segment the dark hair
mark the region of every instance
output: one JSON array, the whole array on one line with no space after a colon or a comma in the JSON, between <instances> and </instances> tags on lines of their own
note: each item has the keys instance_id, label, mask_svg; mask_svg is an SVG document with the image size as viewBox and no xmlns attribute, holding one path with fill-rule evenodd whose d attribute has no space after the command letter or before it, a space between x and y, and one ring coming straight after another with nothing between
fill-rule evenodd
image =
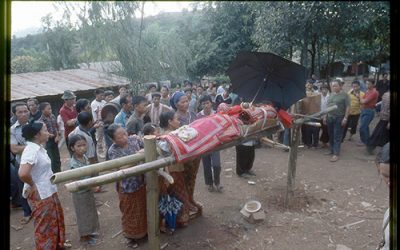
<instances>
[{"instance_id":1,"label":"dark hair","mask_svg":"<svg viewBox=\"0 0 400 250\"><path fill-rule=\"evenodd\" d=\"M86 111L85 111L78 113L77 119L80 125L87 126L92 120L93 122L93 118L91 113Z\"/></svg>"},{"instance_id":2,"label":"dark hair","mask_svg":"<svg viewBox=\"0 0 400 250\"><path fill-rule=\"evenodd\" d=\"M367 78L365 82L368 82L366 81L371 82L374 86L375 84L375 83L374 79L370 78L368 78L368 80Z\"/></svg>"},{"instance_id":3,"label":"dark hair","mask_svg":"<svg viewBox=\"0 0 400 250\"><path fill-rule=\"evenodd\" d=\"M167 112L162 112L160 115L159 120L160 118L160 127L164 129L167 129L169 124L169 121L173 119L175 114L175 112L173 111L165 111Z\"/></svg>"},{"instance_id":4,"label":"dark hair","mask_svg":"<svg viewBox=\"0 0 400 250\"><path fill-rule=\"evenodd\" d=\"M160 88L166 88L169 92L169 90L168 86L164 85Z\"/></svg>"},{"instance_id":5,"label":"dark hair","mask_svg":"<svg viewBox=\"0 0 400 250\"><path fill-rule=\"evenodd\" d=\"M131 96L128 94L125 95L121 96L120 99L120 105L122 108L123 104L128 104L129 102L128 98Z\"/></svg>"},{"instance_id":6,"label":"dark hair","mask_svg":"<svg viewBox=\"0 0 400 250\"><path fill-rule=\"evenodd\" d=\"M83 110L84 110L86 106L90 103L88 99L86 99L82 98L82 99L77 100L75 108L77 112L78 113L79 113Z\"/></svg>"},{"instance_id":7,"label":"dark hair","mask_svg":"<svg viewBox=\"0 0 400 250\"><path fill-rule=\"evenodd\" d=\"M154 87L155 88L156 88L158 87L154 84L149 84L148 87L148 89L150 89Z\"/></svg>"},{"instance_id":8,"label":"dark hair","mask_svg":"<svg viewBox=\"0 0 400 250\"><path fill-rule=\"evenodd\" d=\"M37 122L33 120L32 121L22 127L22 135L27 141L31 141L34 137L34 136L38 134L42 128L44 124L41 122Z\"/></svg>"},{"instance_id":9,"label":"dark hair","mask_svg":"<svg viewBox=\"0 0 400 250\"><path fill-rule=\"evenodd\" d=\"M16 102L12 104L12 113L16 114L14 113L16 113L16 108L20 106L24 106L28 108L27 105L27 103L21 101L17 101L19 102Z\"/></svg>"},{"instance_id":10,"label":"dark hair","mask_svg":"<svg viewBox=\"0 0 400 250\"><path fill-rule=\"evenodd\" d=\"M204 90L204 87L203 86L199 84L198 86L197 84L197 88L199 88L199 87Z\"/></svg>"},{"instance_id":11,"label":"dark hair","mask_svg":"<svg viewBox=\"0 0 400 250\"><path fill-rule=\"evenodd\" d=\"M41 111L43 111L46 107L50 105L50 103L48 102L42 102L41 104L40 102L39 109Z\"/></svg>"},{"instance_id":12,"label":"dark hair","mask_svg":"<svg viewBox=\"0 0 400 250\"><path fill-rule=\"evenodd\" d=\"M102 89L96 89L94 92L95 95L104 94L105 91Z\"/></svg>"},{"instance_id":13,"label":"dark hair","mask_svg":"<svg viewBox=\"0 0 400 250\"><path fill-rule=\"evenodd\" d=\"M79 134L75 134L71 135L68 139L68 150L69 148L72 152L72 149L78 141L83 140L87 141L86 140L84 136Z\"/></svg>"},{"instance_id":14,"label":"dark hair","mask_svg":"<svg viewBox=\"0 0 400 250\"><path fill-rule=\"evenodd\" d=\"M143 102L147 103L148 100L146 100L148 99L142 96L134 96L132 99L132 103L135 108L135 105L138 105Z\"/></svg>"},{"instance_id":15,"label":"dark hair","mask_svg":"<svg viewBox=\"0 0 400 250\"><path fill-rule=\"evenodd\" d=\"M144 123L143 130L143 134L145 135L149 135L153 133L154 133L155 129L156 131L157 126L156 124L150 123L146 123L145 125Z\"/></svg>"},{"instance_id":16,"label":"dark hair","mask_svg":"<svg viewBox=\"0 0 400 250\"><path fill-rule=\"evenodd\" d=\"M127 87L123 85L121 86L119 86L118 89L119 91L121 88L125 88L127 91Z\"/></svg>"},{"instance_id":17,"label":"dark hair","mask_svg":"<svg viewBox=\"0 0 400 250\"><path fill-rule=\"evenodd\" d=\"M39 104L38 100L34 98L31 98L26 101L28 102L33 101L37 106Z\"/></svg>"},{"instance_id":18,"label":"dark hair","mask_svg":"<svg viewBox=\"0 0 400 250\"><path fill-rule=\"evenodd\" d=\"M354 84L360 85L360 84L359 80L355 80L351 83Z\"/></svg>"},{"instance_id":19,"label":"dark hair","mask_svg":"<svg viewBox=\"0 0 400 250\"><path fill-rule=\"evenodd\" d=\"M108 125L107 134L111 139L114 139L114 137L116 130L122 127L120 124L113 123L113 125L112 123L109 127Z\"/></svg>"},{"instance_id":20,"label":"dark hair","mask_svg":"<svg viewBox=\"0 0 400 250\"><path fill-rule=\"evenodd\" d=\"M185 94L187 91L190 91L192 94L193 92L192 88L185 88L184 91Z\"/></svg>"},{"instance_id":21,"label":"dark hair","mask_svg":"<svg viewBox=\"0 0 400 250\"><path fill-rule=\"evenodd\" d=\"M161 97L161 94L159 92L155 92L151 94L151 96L152 98L157 97Z\"/></svg>"},{"instance_id":22,"label":"dark hair","mask_svg":"<svg viewBox=\"0 0 400 250\"><path fill-rule=\"evenodd\" d=\"M212 104L212 100L211 96L207 95L205 95L201 98L200 99L199 103L202 104L203 102L210 101Z\"/></svg>"},{"instance_id":23,"label":"dark hair","mask_svg":"<svg viewBox=\"0 0 400 250\"><path fill-rule=\"evenodd\" d=\"M106 90L104 93L105 96L113 95L114 97L114 92L111 90Z\"/></svg>"}]
</instances>

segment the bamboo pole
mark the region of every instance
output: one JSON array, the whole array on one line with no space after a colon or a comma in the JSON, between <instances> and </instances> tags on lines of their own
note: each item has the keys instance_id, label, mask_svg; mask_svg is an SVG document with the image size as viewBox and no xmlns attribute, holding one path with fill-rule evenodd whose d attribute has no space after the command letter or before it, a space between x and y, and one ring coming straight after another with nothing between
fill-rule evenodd
<instances>
[{"instance_id":1,"label":"bamboo pole","mask_svg":"<svg viewBox=\"0 0 400 250\"><path fill-rule=\"evenodd\" d=\"M175 159L172 155L164 158L125 169L120 170L110 173L94 177L65 184L67 190L71 192L75 192L99 185L104 185L110 183L116 182L125 178L142 174L149 171L158 169L175 163Z\"/></svg>"},{"instance_id":2,"label":"bamboo pole","mask_svg":"<svg viewBox=\"0 0 400 250\"><path fill-rule=\"evenodd\" d=\"M145 153L135 153L137 154L127 156L112 160L98 163L86 166L80 168L74 169L69 170L53 174L50 180L52 184L56 184L68 181L73 180L79 179L85 176L94 176L101 172L112 170L123 167L136 164L140 162L145 160Z\"/></svg>"},{"instance_id":3,"label":"bamboo pole","mask_svg":"<svg viewBox=\"0 0 400 250\"><path fill-rule=\"evenodd\" d=\"M125 178L142 174L149 171L158 169L175 163L175 159L172 155L164 158L125 169L102 175L86 179L72 182L65 185L68 191L75 192L99 185L103 185L114 182L118 181ZM220 146L209 152L203 154L203 156L210 154L213 152L218 151L234 146L244 143L244 142L275 133L281 129L281 127L279 124L251 134L250 134L245 137L241 137L234 140L232 142L226 143ZM116 160L111 160L107 162L115 161ZM125 162L126 165L130 162ZM122 157L118 159L122 159Z\"/></svg>"},{"instance_id":4,"label":"bamboo pole","mask_svg":"<svg viewBox=\"0 0 400 250\"><path fill-rule=\"evenodd\" d=\"M156 170L151 170L153 171L146 172L146 196L147 218L147 227L148 235L149 249L154 250L160 250L160 245L159 214L158 208L159 188L158 174ZM145 161L148 163L153 161L157 159L156 140L156 136L152 135L144 136Z\"/></svg>"}]
</instances>

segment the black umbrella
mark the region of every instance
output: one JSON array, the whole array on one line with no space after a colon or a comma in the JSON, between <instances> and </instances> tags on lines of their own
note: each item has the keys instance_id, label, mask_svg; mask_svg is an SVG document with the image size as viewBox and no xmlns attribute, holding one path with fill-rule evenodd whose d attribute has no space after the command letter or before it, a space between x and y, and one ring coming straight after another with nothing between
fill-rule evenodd
<instances>
[{"instance_id":1,"label":"black umbrella","mask_svg":"<svg viewBox=\"0 0 400 250\"><path fill-rule=\"evenodd\" d=\"M230 79L235 93L242 97L244 101L257 103L260 102L271 101L276 105L286 110L293 104L306 96L305 90L306 74L306 68L293 62L271 53L257 52L240 52L228 68L227 73Z\"/></svg>"}]
</instances>

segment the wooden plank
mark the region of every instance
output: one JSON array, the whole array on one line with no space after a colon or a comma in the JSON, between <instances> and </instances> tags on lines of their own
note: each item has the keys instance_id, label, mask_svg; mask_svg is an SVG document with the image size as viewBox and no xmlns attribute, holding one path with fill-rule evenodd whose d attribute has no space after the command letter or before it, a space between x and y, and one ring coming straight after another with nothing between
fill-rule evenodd
<instances>
[{"instance_id":1,"label":"wooden plank","mask_svg":"<svg viewBox=\"0 0 400 250\"><path fill-rule=\"evenodd\" d=\"M149 249L154 250L160 250L160 241L159 218L158 204L159 192L159 187L158 174L156 170L153 170L146 173L146 195L147 217L147 225L148 237ZM156 136L152 135L147 135L149 136L144 136L145 160L147 162L151 162L157 159L156 140Z\"/></svg>"}]
</instances>

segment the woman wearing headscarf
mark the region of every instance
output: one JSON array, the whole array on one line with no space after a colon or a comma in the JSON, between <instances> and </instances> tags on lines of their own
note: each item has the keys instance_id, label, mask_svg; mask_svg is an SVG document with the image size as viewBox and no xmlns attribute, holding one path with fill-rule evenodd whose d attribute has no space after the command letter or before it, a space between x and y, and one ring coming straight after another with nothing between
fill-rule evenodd
<instances>
[{"instance_id":1,"label":"woman wearing headscarf","mask_svg":"<svg viewBox=\"0 0 400 250\"><path fill-rule=\"evenodd\" d=\"M192 212L192 216L195 217L201 215L202 211L202 205L198 203L194 200L194 191L196 178L200 163L201 158L199 157L195 159L184 163L184 174L185 182L189 198L190 206L190 211ZM179 121L181 126L190 124L197 119L197 115L193 112L189 112L188 107L189 109L189 102L187 96L182 92L175 92L170 100L171 107L175 110Z\"/></svg>"},{"instance_id":2,"label":"woman wearing headscarf","mask_svg":"<svg viewBox=\"0 0 400 250\"><path fill-rule=\"evenodd\" d=\"M34 220L35 249L62 249L66 247L65 240L65 230L63 210L57 194L57 187L50 182L50 178L53 174L51 167L51 161L43 145L47 142L49 135L45 124L33 121L22 127L22 135L27 141L27 145L22 154L20 166L18 174L21 180L25 183L24 186L23 196L27 198L32 208L32 216Z\"/></svg>"}]
</instances>

